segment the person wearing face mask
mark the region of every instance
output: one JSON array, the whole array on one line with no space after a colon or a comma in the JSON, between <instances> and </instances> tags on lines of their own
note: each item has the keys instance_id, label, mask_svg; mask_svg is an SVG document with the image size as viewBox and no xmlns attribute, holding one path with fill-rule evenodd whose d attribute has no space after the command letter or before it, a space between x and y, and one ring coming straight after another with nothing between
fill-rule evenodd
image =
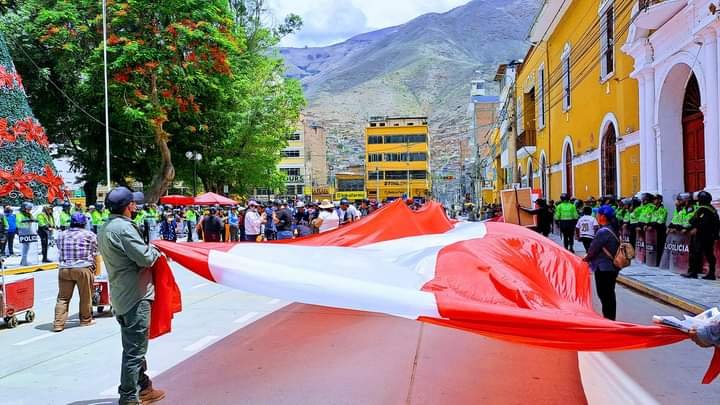
<instances>
[{"instance_id":1,"label":"person wearing face mask","mask_svg":"<svg viewBox=\"0 0 720 405\"><path fill-rule=\"evenodd\" d=\"M263 222L262 216L258 211L259 206L257 202L251 199L248 204L248 209L245 215L244 223L245 225L245 232L246 236L245 240L249 242L255 242L261 233L261 229Z\"/></svg>"},{"instance_id":2,"label":"person wearing face mask","mask_svg":"<svg viewBox=\"0 0 720 405\"><path fill-rule=\"evenodd\" d=\"M175 217L172 212L167 212L164 219L161 223L159 229L161 239L166 241L175 242L177 241L177 229L178 225Z\"/></svg>"},{"instance_id":3,"label":"person wearing face mask","mask_svg":"<svg viewBox=\"0 0 720 405\"><path fill-rule=\"evenodd\" d=\"M111 211L110 219L101 229L98 236L98 247L103 258L108 275L112 297L113 311L121 329L121 340L123 349L119 390L119 404L147 404L161 401L165 396L165 392L154 388L147 374L146 354L148 349L148 344L151 308L155 293L151 268L160 256L160 252L154 247L146 243L139 228L131 219L133 211L137 211L137 204L143 203L144 195L138 192L134 193L125 187L117 187L107 194L105 204Z\"/></svg>"}]
</instances>

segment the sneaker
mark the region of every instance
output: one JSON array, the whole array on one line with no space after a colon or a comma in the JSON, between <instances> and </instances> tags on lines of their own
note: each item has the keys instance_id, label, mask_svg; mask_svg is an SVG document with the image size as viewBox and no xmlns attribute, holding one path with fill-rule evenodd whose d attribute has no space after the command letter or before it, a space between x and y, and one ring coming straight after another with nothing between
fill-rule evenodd
<instances>
[{"instance_id":1,"label":"sneaker","mask_svg":"<svg viewBox=\"0 0 720 405\"><path fill-rule=\"evenodd\" d=\"M698 277L698 275L694 273L685 273L681 274L682 277L687 278L697 279Z\"/></svg>"},{"instance_id":2,"label":"sneaker","mask_svg":"<svg viewBox=\"0 0 720 405\"><path fill-rule=\"evenodd\" d=\"M64 329L64 327L53 327L52 331L57 333L58 332L62 332Z\"/></svg>"},{"instance_id":3,"label":"sneaker","mask_svg":"<svg viewBox=\"0 0 720 405\"><path fill-rule=\"evenodd\" d=\"M142 405L154 403L160 401L165 398L166 394L165 391L160 390L150 387L145 390L140 392L140 400Z\"/></svg>"},{"instance_id":4,"label":"sneaker","mask_svg":"<svg viewBox=\"0 0 720 405\"><path fill-rule=\"evenodd\" d=\"M716 280L716 276L714 275L708 275L710 274L707 275L701 278L704 280Z\"/></svg>"}]
</instances>

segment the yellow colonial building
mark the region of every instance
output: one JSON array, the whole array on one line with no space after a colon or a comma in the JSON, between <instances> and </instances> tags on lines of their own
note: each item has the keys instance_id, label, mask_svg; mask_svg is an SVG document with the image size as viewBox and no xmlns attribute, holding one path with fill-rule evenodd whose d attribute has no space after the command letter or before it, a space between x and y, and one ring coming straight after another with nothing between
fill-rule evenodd
<instances>
[{"instance_id":1,"label":"yellow colonial building","mask_svg":"<svg viewBox=\"0 0 720 405\"><path fill-rule=\"evenodd\" d=\"M367 198L383 200L389 198L399 198L403 196L427 198L430 190L429 141L429 130L427 117L372 117L368 122L365 130L366 152L365 167Z\"/></svg>"},{"instance_id":2,"label":"yellow colonial building","mask_svg":"<svg viewBox=\"0 0 720 405\"><path fill-rule=\"evenodd\" d=\"M629 76L633 70L633 60L621 51L631 23L635 0L548 0L542 7L529 33L529 41L533 44L517 74L514 98L508 107L515 126L518 179L523 186L530 186L549 199L558 199L560 194L565 192L582 199L606 195L629 196L640 191L639 113L638 82Z\"/></svg>"}]
</instances>

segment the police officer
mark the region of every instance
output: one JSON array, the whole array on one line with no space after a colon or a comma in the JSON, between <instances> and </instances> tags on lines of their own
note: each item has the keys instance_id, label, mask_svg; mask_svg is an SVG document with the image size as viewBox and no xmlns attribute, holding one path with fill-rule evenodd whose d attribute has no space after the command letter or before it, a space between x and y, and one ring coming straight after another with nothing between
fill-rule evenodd
<instances>
[{"instance_id":1,"label":"police officer","mask_svg":"<svg viewBox=\"0 0 720 405\"><path fill-rule=\"evenodd\" d=\"M151 267L161 255L157 249L145 243L138 227L131 219L133 211L137 211L137 204L142 203L144 198L143 193L134 193L124 187L117 187L107 194L105 204L111 211L109 221L100 229L98 237L98 247L107 269L112 297L114 313L121 328L121 338L123 349L120 385L118 389L120 396L119 404L146 404L159 401L165 397L165 392L152 388L152 382L146 373L147 369L146 358L150 320L151 306L154 299L154 287Z\"/></svg>"},{"instance_id":2,"label":"police officer","mask_svg":"<svg viewBox=\"0 0 720 405\"><path fill-rule=\"evenodd\" d=\"M703 259L707 260L709 268L708 274L702 279L711 280L715 280L716 260L714 252L715 241L718 240L718 234L720 231L720 219L715 208L711 205L712 199L712 195L705 191L700 191L697 197L698 205L694 214L690 220L691 231L690 258L688 273L681 275L687 278L697 278L703 267Z\"/></svg>"},{"instance_id":3,"label":"police officer","mask_svg":"<svg viewBox=\"0 0 720 405\"><path fill-rule=\"evenodd\" d=\"M631 201L630 210L629 215L626 215L627 229L628 234L631 245L636 248L636 238L637 234L636 231L639 225L639 221L641 213L641 200L634 196Z\"/></svg>"},{"instance_id":4,"label":"police officer","mask_svg":"<svg viewBox=\"0 0 720 405\"><path fill-rule=\"evenodd\" d=\"M99 228L103 223L102 213L99 211L95 205L90 205L88 209L93 233L97 234Z\"/></svg>"},{"instance_id":5,"label":"police officer","mask_svg":"<svg viewBox=\"0 0 720 405\"><path fill-rule=\"evenodd\" d=\"M62 231L66 230L70 228L72 212L71 214L71 205L69 201L64 201L62 206L62 210L60 214L60 220L59 224Z\"/></svg>"},{"instance_id":6,"label":"police officer","mask_svg":"<svg viewBox=\"0 0 720 405\"><path fill-rule=\"evenodd\" d=\"M33 221L36 222L31 212L33 208L33 204L30 202L22 202L21 209L17 217L17 223L18 233L20 236L29 235ZM21 243L22 249L22 256L20 266L28 266L28 256L30 248L30 243L26 242L27 243Z\"/></svg>"},{"instance_id":7,"label":"police officer","mask_svg":"<svg viewBox=\"0 0 720 405\"><path fill-rule=\"evenodd\" d=\"M38 228L38 233L41 242L42 260L43 263L50 263L48 256L48 245L50 236L55 227L55 222L51 206L44 206L42 212L37 216Z\"/></svg>"},{"instance_id":8,"label":"police officer","mask_svg":"<svg viewBox=\"0 0 720 405\"><path fill-rule=\"evenodd\" d=\"M663 196L659 194L655 196L654 202L655 208L650 218L650 223L647 227L656 230L657 265L659 265L664 249L667 231L667 226L666 226L668 214L667 210L663 204Z\"/></svg>"},{"instance_id":9,"label":"police officer","mask_svg":"<svg viewBox=\"0 0 720 405\"><path fill-rule=\"evenodd\" d=\"M560 197L561 202L556 207L554 218L558 223L563 237L564 248L574 253L574 233L576 221L579 217L577 210L574 204L570 202L570 198L567 193L563 193Z\"/></svg>"}]
</instances>

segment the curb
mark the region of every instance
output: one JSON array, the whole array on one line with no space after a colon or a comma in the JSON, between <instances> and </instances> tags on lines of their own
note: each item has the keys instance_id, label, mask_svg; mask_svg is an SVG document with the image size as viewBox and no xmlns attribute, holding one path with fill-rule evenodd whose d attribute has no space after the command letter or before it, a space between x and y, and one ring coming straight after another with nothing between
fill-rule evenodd
<instances>
[{"instance_id":1,"label":"curb","mask_svg":"<svg viewBox=\"0 0 720 405\"><path fill-rule=\"evenodd\" d=\"M680 297L664 290L655 287L651 287L630 277L619 275L617 281L622 284L630 288L657 299L661 301L696 315L702 313L709 308L691 301L685 298Z\"/></svg>"},{"instance_id":2,"label":"curb","mask_svg":"<svg viewBox=\"0 0 720 405\"><path fill-rule=\"evenodd\" d=\"M5 268L4 273L6 276L13 275L18 275L36 272L45 271L55 270L59 267L58 263L54 262L55 263L50 263L42 264L20 267L9 269Z\"/></svg>"}]
</instances>

